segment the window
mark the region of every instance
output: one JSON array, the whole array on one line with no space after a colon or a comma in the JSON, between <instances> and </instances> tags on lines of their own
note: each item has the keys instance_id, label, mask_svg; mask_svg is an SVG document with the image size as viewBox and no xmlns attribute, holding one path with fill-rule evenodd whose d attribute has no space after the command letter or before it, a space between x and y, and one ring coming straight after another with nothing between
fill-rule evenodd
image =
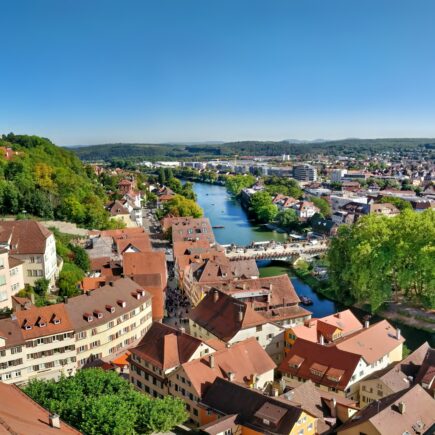
<instances>
[{"instance_id":1,"label":"window","mask_svg":"<svg viewBox=\"0 0 435 435\"><path fill-rule=\"evenodd\" d=\"M6 279L4 275L0 275L0 286L6 285Z\"/></svg>"}]
</instances>

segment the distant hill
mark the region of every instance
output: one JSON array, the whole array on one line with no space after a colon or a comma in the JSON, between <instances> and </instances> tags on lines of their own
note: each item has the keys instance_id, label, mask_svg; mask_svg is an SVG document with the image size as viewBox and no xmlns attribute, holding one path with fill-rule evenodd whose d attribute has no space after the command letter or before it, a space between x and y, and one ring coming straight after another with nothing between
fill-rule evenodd
<instances>
[{"instance_id":1,"label":"distant hill","mask_svg":"<svg viewBox=\"0 0 435 435\"><path fill-rule=\"evenodd\" d=\"M57 147L48 139L36 136L16 135L11 133L0 137L0 146L3 151L0 155L0 215L12 214L24 216L32 215L47 219L54 219L67 220L89 228L105 228L108 224L108 215L104 208L106 198L104 190L91 169L83 164L72 151ZM15 152L12 157L4 155L7 148L12 148Z\"/></svg>"},{"instance_id":2,"label":"distant hill","mask_svg":"<svg viewBox=\"0 0 435 435\"><path fill-rule=\"evenodd\" d=\"M282 154L301 155L316 155L320 154L335 155L345 155L368 154L391 151L408 151L419 148L423 149L433 149L435 145L435 138L389 138L385 139L348 139L329 141L316 140L312 141L299 141L292 139L281 141L245 141L221 143L183 144L138 144L124 143L83 146L71 148L79 158L85 161L107 161L119 159L141 159L153 161L163 159L175 160L180 159L230 157L235 155L270 156L278 156Z\"/></svg>"}]
</instances>

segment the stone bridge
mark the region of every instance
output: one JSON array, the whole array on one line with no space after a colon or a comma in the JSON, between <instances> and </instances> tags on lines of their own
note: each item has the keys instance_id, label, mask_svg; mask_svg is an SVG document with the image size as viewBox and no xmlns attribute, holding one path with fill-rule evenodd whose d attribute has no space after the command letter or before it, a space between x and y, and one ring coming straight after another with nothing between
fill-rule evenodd
<instances>
[{"instance_id":1,"label":"stone bridge","mask_svg":"<svg viewBox=\"0 0 435 435\"><path fill-rule=\"evenodd\" d=\"M328 248L328 242L323 240L314 242L301 242L284 244L270 245L253 244L253 246L247 247L242 247L234 246L225 247L226 251L226 256L231 260L242 260L246 259L265 260L275 260L288 261L294 263L301 259L310 260L313 258L325 253Z\"/></svg>"}]
</instances>

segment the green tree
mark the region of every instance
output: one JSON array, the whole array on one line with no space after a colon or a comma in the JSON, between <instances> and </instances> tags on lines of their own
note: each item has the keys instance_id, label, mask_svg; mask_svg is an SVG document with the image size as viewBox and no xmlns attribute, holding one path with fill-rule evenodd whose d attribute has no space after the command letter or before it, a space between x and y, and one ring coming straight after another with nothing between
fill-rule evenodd
<instances>
[{"instance_id":1,"label":"green tree","mask_svg":"<svg viewBox=\"0 0 435 435\"><path fill-rule=\"evenodd\" d=\"M232 176L227 177L226 182L226 187L229 192L236 196L240 194L241 191L245 188L251 187L255 182L255 177L248 175L238 175Z\"/></svg>"},{"instance_id":2,"label":"green tree","mask_svg":"<svg viewBox=\"0 0 435 435\"><path fill-rule=\"evenodd\" d=\"M332 213L332 209L331 206L326 199L313 196L311 198L310 196L310 201L320 210L320 214L324 217L330 217Z\"/></svg>"},{"instance_id":3,"label":"green tree","mask_svg":"<svg viewBox=\"0 0 435 435\"><path fill-rule=\"evenodd\" d=\"M88 256L85 250L80 246L70 244L69 247L73 254L73 261L75 265L79 267L82 271L87 272L89 271L90 267L90 261Z\"/></svg>"},{"instance_id":4,"label":"green tree","mask_svg":"<svg viewBox=\"0 0 435 435\"><path fill-rule=\"evenodd\" d=\"M43 380L33 380L24 388L24 392L42 406L54 413L58 413L62 419L82 432L91 435L124 435L149 434L159 432L169 432L177 425L182 423L188 418L184 403L180 400L168 396L163 399L153 399L134 390L133 386L114 372L107 372L100 369L87 369L79 371L72 377L62 377L58 382Z\"/></svg>"},{"instance_id":5,"label":"green tree","mask_svg":"<svg viewBox=\"0 0 435 435\"><path fill-rule=\"evenodd\" d=\"M267 222L272 222L276 217L278 213L278 209L276 205L274 204L270 204L259 207L257 211L257 218L262 222L269 223Z\"/></svg>"},{"instance_id":6,"label":"green tree","mask_svg":"<svg viewBox=\"0 0 435 435\"><path fill-rule=\"evenodd\" d=\"M36 280L34 284L34 292L39 295L39 296L44 297L46 296L48 291L50 282L46 279L45 278L41 278L37 280Z\"/></svg>"},{"instance_id":7,"label":"green tree","mask_svg":"<svg viewBox=\"0 0 435 435\"><path fill-rule=\"evenodd\" d=\"M383 197L378 201L381 203L388 203L392 204L397 207L400 211L407 210L412 210L412 206L410 202L405 200L401 198L391 197Z\"/></svg>"},{"instance_id":8,"label":"green tree","mask_svg":"<svg viewBox=\"0 0 435 435\"><path fill-rule=\"evenodd\" d=\"M284 227L290 227L296 223L298 222L298 217L296 212L294 209L288 208L278 213L277 218L278 224Z\"/></svg>"},{"instance_id":9,"label":"green tree","mask_svg":"<svg viewBox=\"0 0 435 435\"><path fill-rule=\"evenodd\" d=\"M165 185L167 180L166 179L166 174L164 168L159 168L158 175L158 181L161 185Z\"/></svg>"},{"instance_id":10,"label":"green tree","mask_svg":"<svg viewBox=\"0 0 435 435\"><path fill-rule=\"evenodd\" d=\"M170 215L184 217L193 217L195 218L202 217L203 211L199 205L195 201L188 199L181 195L175 195L174 198L167 202L165 204L163 208L163 216Z\"/></svg>"},{"instance_id":11,"label":"green tree","mask_svg":"<svg viewBox=\"0 0 435 435\"><path fill-rule=\"evenodd\" d=\"M81 293L78 287L79 282L83 279L84 275L83 270L74 264L75 263L65 262L63 266L62 270L59 275L58 285L59 289L59 296L63 296L72 297Z\"/></svg>"},{"instance_id":12,"label":"green tree","mask_svg":"<svg viewBox=\"0 0 435 435\"><path fill-rule=\"evenodd\" d=\"M435 212L431 210L421 213L405 210L399 215L392 218L371 215L361 218L354 226L343 226L339 228L338 235L333 239L328 253L329 273L331 285L339 300L354 300L370 304L374 312L385 302L397 297L401 294L408 300L419 302L430 308L435 307L435 270L433 258L435 258Z\"/></svg>"}]
</instances>

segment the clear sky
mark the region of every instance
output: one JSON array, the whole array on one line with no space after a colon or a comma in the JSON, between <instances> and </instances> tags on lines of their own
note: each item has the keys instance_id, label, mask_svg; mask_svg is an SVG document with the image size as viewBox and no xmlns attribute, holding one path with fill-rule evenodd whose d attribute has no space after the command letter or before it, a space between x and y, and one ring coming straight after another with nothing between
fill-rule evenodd
<instances>
[{"instance_id":1,"label":"clear sky","mask_svg":"<svg viewBox=\"0 0 435 435\"><path fill-rule=\"evenodd\" d=\"M62 145L126 141L148 142L260 139L371 137L435 137L435 1L429 0L106 0L0 0L0 131L43 135Z\"/></svg>"}]
</instances>

